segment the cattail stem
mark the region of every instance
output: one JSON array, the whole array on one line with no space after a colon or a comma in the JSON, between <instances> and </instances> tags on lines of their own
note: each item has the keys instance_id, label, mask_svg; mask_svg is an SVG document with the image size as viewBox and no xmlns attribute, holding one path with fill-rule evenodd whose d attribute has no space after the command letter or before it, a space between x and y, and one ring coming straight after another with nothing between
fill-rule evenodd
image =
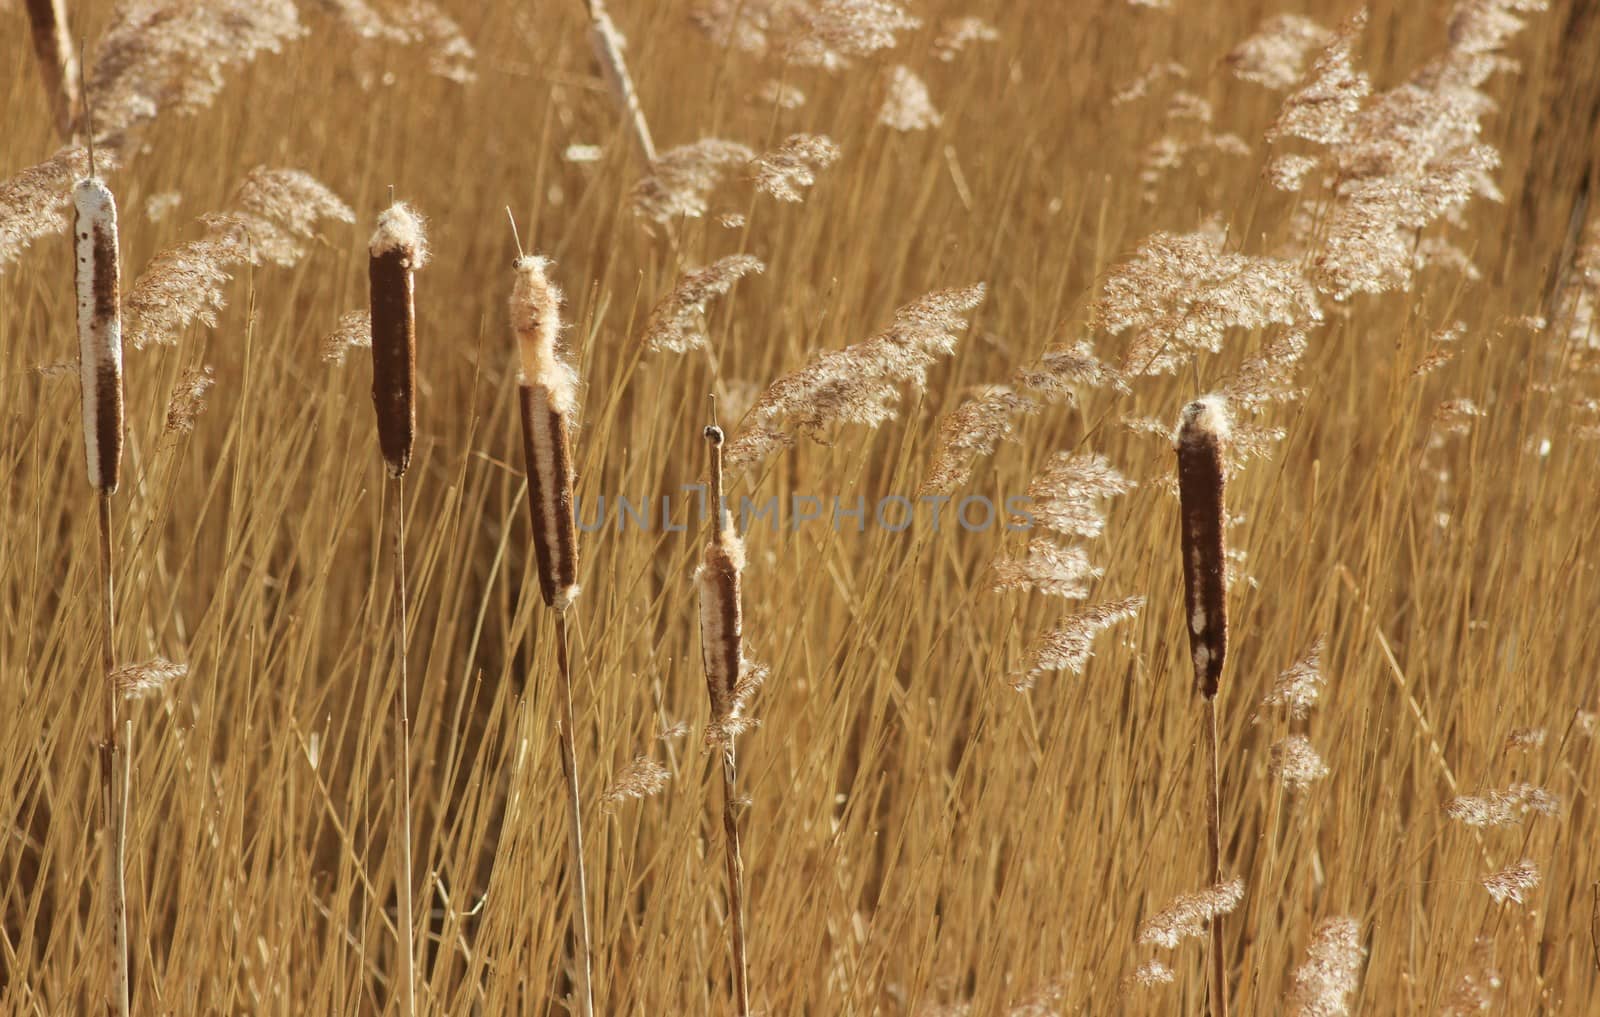
<instances>
[{"instance_id":1,"label":"cattail stem","mask_svg":"<svg viewBox=\"0 0 1600 1017\"><path fill-rule=\"evenodd\" d=\"M73 51L66 15L64 0L27 0L26 5L31 25L33 44L57 129L64 143L72 141L81 105L80 78L77 59Z\"/></svg>"},{"instance_id":2,"label":"cattail stem","mask_svg":"<svg viewBox=\"0 0 1600 1017\"><path fill-rule=\"evenodd\" d=\"M106 723L105 739L100 748L102 796L107 841L105 848L105 879L111 952L108 976L108 1007L119 1017L128 1017L130 1004L125 867L126 810L129 792L128 745L119 738L119 692L112 678L115 668L114 630L115 626L114 557L110 491L101 488L97 495L98 509L99 556L101 576L102 667L105 681Z\"/></svg>"},{"instance_id":3,"label":"cattail stem","mask_svg":"<svg viewBox=\"0 0 1600 1017\"><path fill-rule=\"evenodd\" d=\"M746 939L744 916L744 872L738 823L739 802L736 787L736 751L730 742L722 752L723 802L723 826L728 889L736 1014L740 1017L748 1017L750 1012Z\"/></svg>"},{"instance_id":4,"label":"cattail stem","mask_svg":"<svg viewBox=\"0 0 1600 1017\"><path fill-rule=\"evenodd\" d=\"M1207 807L1207 819L1209 840L1210 882L1213 887L1223 883L1221 845L1221 790L1219 740L1216 699L1205 699L1206 723L1209 747L1209 780ZM1213 915L1210 921L1211 1017L1226 1017L1229 1011L1226 961L1223 946L1223 917L1220 912Z\"/></svg>"},{"instance_id":5,"label":"cattail stem","mask_svg":"<svg viewBox=\"0 0 1600 1017\"><path fill-rule=\"evenodd\" d=\"M397 893L400 960L399 993L403 1017L415 1014L415 947L411 837L408 690L408 651L404 481L415 442L416 334L413 273L427 262L428 253L422 218L405 203L394 203L379 215L369 246L369 282L373 367L372 392L381 451L394 486L394 622L398 674L394 702L394 733L399 772L396 783L399 855Z\"/></svg>"},{"instance_id":6,"label":"cattail stem","mask_svg":"<svg viewBox=\"0 0 1600 1017\"><path fill-rule=\"evenodd\" d=\"M570 891L579 1013L593 1017L592 956L581 818L581 784L575 747L575 725L566 612L578 594L576 533L573 515L574 472L570 441L576 409L576 385L572 370L557 356L560 292L548 277L546 259L520 255L514 264L515 278L509 309L518 349L520 414L529 505L542 599L555 613L559 694L557 726L569 817Z\"/></svg>"},{"instance_id":7,"label":"cattail stem","mask_svg":"<svg viewBox=\"0 0 1600 1017\"><path fill-rule=\"evenodd\" d=\"M1202 699L1206 718L1208 749L1207 815L1211 885L1222 883L1221 790L1217 702L1227 649L1225 469L1224 457L1230 429L1226 405L1220 397L1210 396L1189 403L1183 410L1175 442L1178 464L1185 596L1195 687ZM1210 919L1210 1010L1212 1017L1226 1017L1228 1010L1227 970L1223 946L1223 919L1219 912Z\"/></svg>"},{"instance_id":8,"label":"cattail stem","mask_svg":"<svg viewBox=\"0 0 1600 1017\"><path fill-rule=\"evenodd\" d=\"M565 610L556 611L555 622L558 664L560 718L557 725L569 820L569 851L572 863L569 885L575 946L579 1011L585 1017L593 1017L594 1010L592 984L592 948L587 906L587 883L582 830L580 786L574 738L575 723L570 671L570 654Z\"/></svg>"},{"instance_id":9,"label":"cattail stem","mask_svg":"<svg viewBox=\"0 0 1600 1017\"><path fill-rule=\"evenodd\" d=\"M398 883L398 927L401 951L400 972L403 1016L409 1017L416 1012L415 993L415 943L412 889L413 881L411 842L408 687L408 639L405 534L404 476L395 477L394 518L394 624L397 641L398 686L394 700L396 749L398 758L397 805L399 818L400 872Z\"/></svg>"}]
</instances>

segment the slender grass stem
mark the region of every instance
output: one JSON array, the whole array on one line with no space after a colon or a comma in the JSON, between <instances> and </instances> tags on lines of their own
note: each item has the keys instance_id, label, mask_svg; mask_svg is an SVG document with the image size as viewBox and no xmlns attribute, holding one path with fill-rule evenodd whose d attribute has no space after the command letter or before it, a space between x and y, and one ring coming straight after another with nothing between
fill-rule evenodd
<instances>
[{"instance_id":1,"label":"slender grass stem","mask_svg":"<svg viewBox=\"0 0 1600 1017\"><path fill-rule=\"evenodd\" d=\"M102 664L106 698L106 737L100 748L102 795L106 831L105 868L110 951L107 989L109 1009L120 1017L127 1017L130 1011L129 973L125 868L126 813L129 788L128 747L125 739L119 740L119 692L112 676L116 669L114 641L115 618L114 557L110 490L97 491L99 552L101 579Z\"/></svg>"},{"instance_id":2,"label":"slender grass stem","mask_svg":"<svg viewBox=\"0 0 1600 1017\"><path fill-rule=\"evenodd\" d=\"M398 903L398 933L401 951L400 986L403 1016L410 1017L416 1012L414 907L412 896L411 809L409 747L407 587L406 582L404 476L394 478L394 622L397 644L398 683L394 701L396 750L398 761L397 802L400 872L397 883Z\"/></svg>"},{"instance_id":3,"label":"slender grass stem","mask_svg":"<svg viewBox=\"0 0 1600 1017\"><path fill-rule=\"evenodd\" d=\"M592 984L592 947L587 905L587 876L584 861L580 788L574 736L575 724L569 658L570 653L565 610L559 610L555 616L560 704L558 726L561 760L569 818L569 847L572 864L569 882L579 1012L585 1017L593 1017L594 1010Z\"/></svg>"}]
</instances>

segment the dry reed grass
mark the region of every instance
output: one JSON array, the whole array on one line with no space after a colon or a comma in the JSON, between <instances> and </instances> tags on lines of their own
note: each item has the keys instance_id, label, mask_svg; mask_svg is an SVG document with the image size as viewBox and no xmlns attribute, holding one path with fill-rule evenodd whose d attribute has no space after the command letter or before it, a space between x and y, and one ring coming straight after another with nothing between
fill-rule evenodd
<instances>
[{"instance_id":1,"label":"dry reed grass","mask_svg":"<svg viewBox=\"0 0 1600 1017\"><path fill-rule=\"evenodd\" d=\"M218 87L202 94L151 79L119 104L126 142L96 153L120 202L123 267L136 280L158 253L204 228L141 214L153 196L179 192L186 211L232 209L234 187L254 166L301 166L354 209L378 209L391 183L433 218L417 351L420 414L405 506L418 1007L434 1014L559 1013L571 953L555 642L526 513L514 368L506 356L504 204L558 265L569 293L567 339L586 382L582 431L572 441L576 508L587 526L608 496L607 525L583 533L571 647L598 1012L725 1013L732 1007L715 765L678 733L707 711L691 575L706 542L679 485L693 483L708 389L729 428L772 382L893 323L894 310L939 287L984 280L983 303L873 427L827 418L819 441L798 440L730 482L730 495L867 499L868 526L753 522L746 536L744 626L772 668L757 734L740 739L751 1008L777 1014L1195 1014L1204 1008L1203 941L1140 945L1138 932L1170 900L1207 884L1198 741L1172 455L1173 412L1198 392L1219 391L1261 454L1228 465L1229 669L1218 702L1228 864L1249 889L1227 918L1223 951L1235 1015L1341 998L1351 1013L1580 1012L1600 992L1592 935L1599 530L1588 477L1600 429L1593 309L1600 306L1592 243L1600 26L1590 5L1556 0L1542 13L1485 1L1462 6L1525 24L1515 36L1450 28L1451 7L1373 2L1347 68L1315 45L1296 57L1300 71L1351 83L1365 76L1356 122L1264 137L1305 80L1228 55L1288 8L1092 3L1048 34L1038 5L889 4L922 20L877 53L845 53L773 17L708 37L687 16L705 3L610 2L659 152L649 170L616 145L592 162L565 161L619 132L619 113L586 45L587 14L559 2L529 22L514 5L441 4L478 51L475 84L430 70L428 43L353 36L317 5L295 5L308 32L216 66ZM323 219L294 266L240 261L209 324L127 354L125 458L114 529L119 666L163 655L190 668L125 711L137 715L126 848L130 973L135 1012L382 1013L395 996L397 772L387 718L396 688L389 573L392 499L371 418L364 366L320 361L319 339L365 298L367 230ZM0 10L0 1011L50 1015L102 1006L107 896L101 876L96 510L84 499L67 233L83 151L62 149L19 6ZM951 522L960 498L1020 494L1058 455L1099 455L1135 486L1101 501L1098 536L967 530ZM767 266L711 308L703 330L714 358L647 356L641 341L652 310L695 268L745 254ZM987 404L955 448L943 524L895 533L874 525L880 497L915 494L941 454L940 423L971 399ZM839 148L804 203L754 189L752 161L792 137L827 135ZM1125 607L1027 693L1007 685L1043 636L1096 605ZM878 123L883 75L896 64L916 73L943 123L905 134ZM1272 746L1298 734L1317 750L1328 775L1292 791L1272 773ZM661 792L599 815L602 796L639 754L673 778ZM615 495L673 495L671 527L617 529ZM215 385L188 432L165 433L172 394L208 365ZM1519 822L1470 826L1449 812L1456 798L1515 797ZM92 94L99 40L122 16L101 1L70 10L86 37ZM1260 704L1320 638L1319 682L1296 679L1280 704ZM1352 5L1310 1L1291 11L1337 34ZM796 109L748 99L778 79L806 96ZM991 594L997 558L1038 583ZM1355 920L1358 960L1322 924ZM1235 134L1248 156L1203 147L1199 136ZM1184 157L1150 183L1153 146ZM745 3L744 11L821 10L823 3ZM809 439L803 411L769 426ZM179 97L150 119L137 95ZM951 22L981 14L996 38ZM1372 203L1387 194L1405 206L1387 217Z\"/></svg>"}]
</instances>

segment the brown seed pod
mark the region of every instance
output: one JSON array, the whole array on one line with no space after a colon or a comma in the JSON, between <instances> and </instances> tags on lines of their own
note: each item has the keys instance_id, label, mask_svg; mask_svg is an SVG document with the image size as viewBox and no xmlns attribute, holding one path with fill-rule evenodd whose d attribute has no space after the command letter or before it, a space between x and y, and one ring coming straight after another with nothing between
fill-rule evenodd
<instances>
[{"instance_id":1,"label":"brown seed pod","mask_svg":"<svg viewBox=\"0 0 1600 1017\"><path fill-rule=\"evenodd\" d=\"M124 426L123 378L117 212L113 194L100 178L92 176L78 182L74 188L77 310L80 345L80 372L82 399L82 418L89 482L97 489L110 494L118 488Z\"/></svg>"},{"instance_id":2,"label":"brown seed pod","mask_svg":"<svg viewBox=\"0 0 1600 1017\"><path fill-rule=\"evenodd\" d=\"M1224 479L1224 457L1230 426L1225 402L1218 396L1206 396L1185 406L1174 443L1177 452L1182 524L1182 541L1187 617L1197 691L1207 700L1216 696L1223 669L1227 645Z\"/></svg>"},{"instance_id":3,"label":"brown seed pod","mask_svg":"<svg viewBox=\"0 0 1600 1017\"><path fill-rule=\"evenodd\" d=\"M530 508L542 597L548 606L564 610L580 592L577 582L577 544L573 512L574 470L570 447L571 420L576 411L575 383L571 369L558 358L554 343L560 328L559 315L560 292L548 279L546 258L522 257L515 264L516 277L510 309L520 357L519 395Z\"/></svg>"},{"instance_id":4,"label":"brown seed pod","mask_svg":"<svg viewBox=\"0 0 1600 1017\"><path fill-rule=\"evenodd\" d=\"M397 202L381 213L369 245L369 272L373 366L372 396L375 408L381 450L391 476L401 478L408 468L415 437L415 356L414 271L427 263L427 249L422 219L407 204Z\"/></svg>"}]
</instances>

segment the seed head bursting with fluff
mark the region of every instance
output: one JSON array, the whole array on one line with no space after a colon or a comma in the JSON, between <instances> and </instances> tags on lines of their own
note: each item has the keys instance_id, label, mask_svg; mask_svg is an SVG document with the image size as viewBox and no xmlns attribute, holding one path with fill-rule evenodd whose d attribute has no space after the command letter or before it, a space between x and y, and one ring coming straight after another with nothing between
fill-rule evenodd
<instances>
[{"instance_id":1,"label":"seed head bursting with fluff","mask_svg":"<svg viewBox=\"0 0 1600 1017\"><path fill-rule=\"evenodd\" d=\"M546 604L559 610L569 606L581 591L576 580L577 550L573 513L574 470L570 449L570 435L577 402L575 373L557 354L556 341L560 329L559 310L562 295L548 277L548 259L524 255L514 263L516 277L509 307L520 354L519 396L529 483L528 494L533 521L541 592Z\"/></svg>"}]
</instances>

